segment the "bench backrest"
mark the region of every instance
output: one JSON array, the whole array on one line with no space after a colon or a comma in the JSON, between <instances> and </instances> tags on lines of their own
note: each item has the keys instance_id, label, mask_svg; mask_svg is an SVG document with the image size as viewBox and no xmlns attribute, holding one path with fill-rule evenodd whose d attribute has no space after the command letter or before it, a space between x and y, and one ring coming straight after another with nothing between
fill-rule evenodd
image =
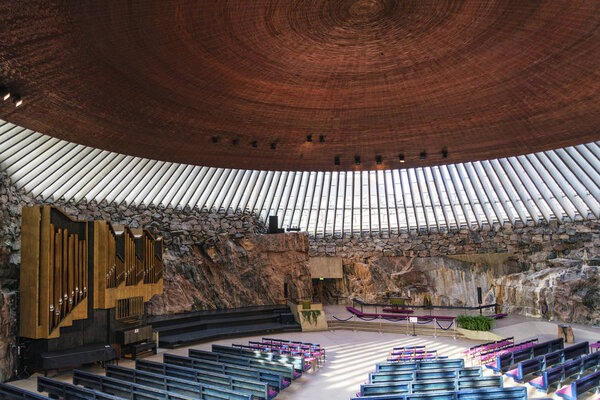
<instances>
[{"instance_id":1,"label":"bench backrest","mask_svg":"<svg viewBox=\"0 0 600 400\"><path fill-rule=\"evenodd\" d=\"M163 355L165 364L171 364L201 370L207 370L233 376L257 380L265 382L279 390L282 388L282 384L283 378L280 373L271 371L218 362L198 359L166 353Z\"/></svg>"},{"instance_id":2,"label":"bench backrest","mask_svg":"<svg viewBox=\"0 0 600 400\"><path fill-rule=\"evenodd\" d=\"M249 349L232 347L212 344L212 352L216 353L240 355L241 356L257 359L261 359L275 362L279 362L285 365L292 364L295 370L300 371L304 371L305 359L303 355L292 355L280 354L269 352L258 351L255 349ZM190 357L192 353L196 349L189 349Z\"/></svg>"},{"instance_id":3,"label":"bench backrest","mask_svg":"<svg viewBox=\"0 0 600 400\"><path fill-rule=\"evenodd\" d=\"M39 376L37 382L37 390L41 392L46 392L55 398L89 400L122 400L122 398L98 391L85 388L65 382L55 380L47 377Z\"/></svg>"},{"instance_id":4,"label":"bench backrest","mask_svg":"<svg viewBox=\"0 0 600 400\"><path fill-rule=\"evenodd\" d=\"M597 388L600 384L600 371L596 371L577 380L571 383L573 396L576 397L581 395L591 389Z\"/></svg>"},{"instance_id":5,"label":"bench backrest","mask_svg":"<svg viewBox=\"0 0 600 400\"><path fill-rule=\"evenodd\" d=\"M455 392L442 392L424 393L402 394L374 396L368 398L368 400L527 400L527 387L522 387L499 388L492 388L468 390ZM351 400L366 400L362 397L356 397Z\"/></svg>"},{"instance_id":6,"label":"bench backrest","mask_svg":"<svg viewBox=\"0 0 600 400\"><path fill-rule=\"evenodd\" d=\"M146 397L154 399L175 400L188 400L193 398L193 397L141 385L99 375L79 370L73 370L73 384L82 386L110 394L121 397L129 398Z\"/></svg>"},{"instance_id":7,"label":"bench backrest","mask_svg":"<svg viewBox=\"0 0 600 400\"><path fill-rule=\"evenodd\" d=\"M444 359L442 360L426 360L406 362L390 362L380 363L376 365L377 372L382 371L408 370L423 369L435 369L464 368L464 359Z\"/></svg>"},{"instance_id":8,"label":"bench backrest","mask_svg":"<svg viewBox=\"0 0 600 400\"><path fill-rule=\"evenodd\" d=\"M481 377L458 379L436 379L416 381L377 383L365 384L361 385L361 395L364 396L405 393L452 391L471 389L488 388L501 388L503 384L502 376L488 376L486 377Z\"/></svg>"},{"instance_id":9,"label":"bench backrest","mask_svg":"<svg viewBox=\"0 0 600 400\"><path fill-rule=\"evenodd\" d=\"M149 387L152 387L186 395L193 397L198 393L206 395L207 397L212 396L226 398L233 400L245 400L249 398L250 394L242 392L238 392L229 387L223 387L203 384L185 379L176 378L144 371L113 365L106 365L106 377L117 379L122 381L134 383Z\"/></svg>"},{"instance_id":10,"label":"bench backrest","mask_svg":"<svg viewBox=\"0 0 600 400\"><path fill-rule=\"evenodd\" d=\"M246 393L250 393L259 398L268 398L268 384L264 382L236 377L207 371L197 370L185 367L137 359L134 369L177 378L190 380L196 382L214 386L225 387Z\"/></svg>"},{"instance_id":11,"label":"bench backrest","mask_svg":"<svg viewBox=\"0 0 600 400\"><path fill-rule=\"evenodd\" d=\"M49 398L36 393L30 392L26 390L4 383L0 383L0 398L8 400L49 400Z\"/></svg>"}]
</instances>

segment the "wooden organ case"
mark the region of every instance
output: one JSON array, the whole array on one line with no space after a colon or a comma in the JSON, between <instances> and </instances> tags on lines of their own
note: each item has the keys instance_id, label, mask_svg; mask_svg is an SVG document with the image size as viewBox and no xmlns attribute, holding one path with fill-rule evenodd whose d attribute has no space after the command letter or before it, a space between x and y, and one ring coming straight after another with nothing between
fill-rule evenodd
<instances>
[{"instance_id":1,"label":"wooden organ case","mask_svg":"<svg viewBox=\"0 0 600 400\"><path fill-rule=\"evenodd\" d=\"M20 277L20 335L26 349L25 364L34 369L48 369L45 364L58 365L57 362L49 362L44 358L67 351L75 352L79 349L100 348L110 345L119 350L125 332L144 332L144 337L138 334L139 340L151 340L152 330L146 323L144 304L154 296L163 292L163 238L155 238L147 229L132 229L127 226L114 226L106 221L76 221L54 206L23 207L22 228L22 255Z\"/></svg>"}]
</instances>

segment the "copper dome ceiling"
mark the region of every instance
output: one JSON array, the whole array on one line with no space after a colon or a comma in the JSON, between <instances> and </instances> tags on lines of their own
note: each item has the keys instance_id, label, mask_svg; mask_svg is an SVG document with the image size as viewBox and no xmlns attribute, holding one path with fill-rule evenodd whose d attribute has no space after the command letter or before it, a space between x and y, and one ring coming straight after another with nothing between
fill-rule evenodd
<instances>
[{"instance_id":1,"label":"copper dome ceiling","mask_svg":"<svg viewBox=\"0 0 600 400\"><path fill-rule=\"evenodd\" d=\"M375 158L381 155L381 168L409 167L480 160L541 151L600 139L600 2L582 0L516 1L366 0L238 0L22 1L12 0L0 3L0 83L23 96L24 104L18 108L0 102L0 118L59 138L107 150L153 159L219 167L279 170L346 170L354 167L357 155L363 169L376 168ZM404 154L407 163L399 164L399 154ZM449 157L442 159L442 149L447 149Z\"/></svg>"}]
</instances>

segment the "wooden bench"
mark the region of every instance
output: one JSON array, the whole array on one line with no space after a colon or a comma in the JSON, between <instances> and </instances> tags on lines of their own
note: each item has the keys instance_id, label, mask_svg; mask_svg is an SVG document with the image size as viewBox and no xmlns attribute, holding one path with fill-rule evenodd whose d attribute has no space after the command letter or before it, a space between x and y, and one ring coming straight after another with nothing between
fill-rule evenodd
<instances>
[{"instance_id":1,"label":"wooden bench","mask_svg":"<svg viewBox=\"0 0 600 400\"><path fill-rule=\"evenodd\" d=\"M438 379L458 379L470 377L482 377L482 371L481 367L468 367L470 368L455 369L445 370L447 369L431 370L415 370L409 371L369 373L369 383L379 383L403 381L412 381Z\"/></svg>"},{"instance_id":2,"label":"wooden bench","mask_svg":"<svg viewBox=\"0 0 600 400\"><path fill-rule=\"evenodd\" d=\"M251 358L244 356L211 352L194 349L189 349L188 354L190 358L202 359L231 364L249 367L259 368L265 370L269 370L280 373L285 380L292 381L298 378L302 375L302 372L297 371L292 364L285 364L281 362L277 362Z\"/></svg>"},{"instance_id":3,"label":"wooden bench","mask_svg":"<svg viewBox=\"0 0 600 400\"><path fill-rule=\"evenodd\" d=\"M162 375L189 380L195 382L216 386L225 387L230 389L253 394L256 398L269 400L276 396L278 392L275 390L271 390L266 382L262 382L258 380L246 379L219 373L189 368L176 365L167 364L145 360L136 360L135 369Z\"/></svg>"},{"instance_id":4,"label":"wooden bench","mask_svg":"<svg viewBox=\"0 0 600 400\"><path fill-rule=\"evenodd\" d=\"M122 398L99 391L88 389L65 382L55 380L50 378L39 376L37 382L37 390L40 392L46 392L53 398L87 400L122 400Z\"/></svg>"},{"instance_id":5,"label":"wooden bench","mask_svg":"<svg viewBox=\"0 0 600 400\"><path fill-rule=\"evenodd\" d=\"M544 371L541 376L531 380L528 383L532 386L547 393L552 386L559 385L567 379L573 376L579 376L586 371L596 371L600 366L600 352L594 352L578 359L572 360Z\"/></svg>"},{"instance_id":6,"label":"wooden bench","mask_svg":"<svg viewBox=\"0 0 600 400\"><path fill-rule=\"evenodd\" d=\"M307 370L306 366L307 366L304 355L295 355L279 354L272 352L259 351L256 349L249 349L238 347L232 347L213 344L211 348L213 353L238 355L244 357L265 360L275 362L279 362L283 364L292 364L295 370L301 372ZM196 349L189 349L190 357L192 353Z\"/></svg>"},{"instance_id":7,"label":"wooden bench","mask_svg":"<svg viewBox=\"0 0 600 400\"><path fill-rule=\"evenodd\" d=\"M213 399L217 396L232 400L252 400L252 396L244 393L229 391L223 389L198 385L196 390L190 390L179 382L169 381L163 384L161 388L155 387L150 380L143 380L144 384L140 384L78 370L73 370L73 383L91 389L125 398L151 398L169 400L208 399Z\"/></svg>"},{"instance_id":8,"label":"wooden bench","mask_svg":"<svg viewBox=\"0 0 600 400\"><path fill-rule=\"evenodd\" d=\"M426 360L407 362L400 363L394 362L376 363L376 372L384 372L401 371L412 370L435 369L451 369L464 368L464 359L445 359L441 360Z\"/></svg>"},{"instance_id":9,"label":"wooden bench","mask_svg":"<svg viewBox=\"0 0 600 400\"><path fill-rule=\"evenodd\" d=\"M486 377L481 377L457 379L439 379L405 382L382 383L376 384L362 384L360 390L360 396L368 396L411 393L449 391L456 391L468 389L495 388L502 387L502 376L488 376Z\"/></svg>"},{"instance_id":10,"label":"wooden bench","mask_svg":"<svg viewBox=\"0 0 600 400\"><path fill-rule=\"evenodd\" d=\"M534 338L521 342L515 344L514 342L506 344L500 347L493 347L484 351L483 351L476 355L472 356L472 359L481 363L494 359L499 355L500 355L516 351L524 348L531 347L538 343L538 339Z\"/></svg>"},{"instance_id":11,"label":"wooden bench","mask_svg":"<svg viewBox=\"0 0 600 400\"><path fill-rule=\"evenodd\" d=\"M503 373L507 371L512 367L518 364L519 362L527 360L558 350L563 349L564 345L563 338L559 338L545 342L544 342L518 350L497 356L495 363L490 364L486 364L486 368L492 369L494 371Z\"/></svg>"},{"instance_id":12,"label":"wooden bench","mask_svg":"<svg viewBox=\"0 0 600 400\"><path fill-rule=\"evenodd\" d=\"M253 393L245 391L236 390L230 387L225 387L192 381L134 369L110 365L106 367L106 377L150 387L164 390L193 397L198 393L204 394L208 397L224 398L241 400L253 397Z\"/></svg>"},{"instance_id":13,"label":"wooden bench","mask_svg":"<svg viewBox=\"0 0 600 400\"><path fill-rule=\"evenodd\" d=\"M579 396L593 389L597 394L600 389L600 371L597 371L571 382L571 384L564 387L556 391L556 395L557 395L568 400L577 400L578 396Z\"/></svg>"},{"instance_id":14,"label":"wooden bench","mask_svg":"<svg viewBox=\"0 0 600 400\"><path fill-rule=\"evenodd\" d=\"M523 383L526 377L534 374L538 375L543 371L555 365L560 364L568 360L576 358L589 353L589 346L588 342L583 342L573 346L537 357L533 359L520 362L515 369L507 371L506 375L513 378L516 382Z\"/></svg>"},{"instance_id":15,"label":"wooden bench","mask_svg":"<svg viewBox=\"0 0 600 400\"><path fill-rule=\"evenodd\" d=\"M11 400L50 400L49 398L36 393L30 392L26 390L4 383L0 383L0 399Z\"/></svg>"},{"instance_id":16,"label":"wooden bench","mask_svg":"<svg viewBox=\"0 0 600 400\"><path fill-rule=\"evenodd\" d=\"M240 377L257 380L268 383L270 388L278 392L290 385L291 381L285 380L280 373L268 370L264 370L259 368L252 368L231 364L174 355L174 354L165 353L163 356L164 363L174 365L182 366L195 369L216 372L232 376Z\"/></svg>"}]
</instances>

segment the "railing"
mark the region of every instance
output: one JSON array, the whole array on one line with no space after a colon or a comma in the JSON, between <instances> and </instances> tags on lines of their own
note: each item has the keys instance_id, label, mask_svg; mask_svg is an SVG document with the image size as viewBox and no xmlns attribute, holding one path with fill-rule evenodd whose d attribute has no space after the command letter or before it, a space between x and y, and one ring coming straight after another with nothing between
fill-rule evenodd
<instances>
[{"instance_id":1,"label":"railing","mask_svg":"<svg viewBox=\"0 0 600 400\"><path fill-rule=\"evenodd\" d=\"M415 309L446 309L469 310L469 311L476 310L482 310L490 308L495 308L499 304L495 303L493 304L476 306L472 307L466 306L445 306L423 305L409 305L405 304L401 306L402 308ZM375 313L377 313L377 307L388 308L392 308L397 305L377 303L366 303L361 300L356 298L352 298L352 305L354 308L357 303L361 308L361 312L363 312L363 306L375 307Z\"/></svg>"}]
</instances>

